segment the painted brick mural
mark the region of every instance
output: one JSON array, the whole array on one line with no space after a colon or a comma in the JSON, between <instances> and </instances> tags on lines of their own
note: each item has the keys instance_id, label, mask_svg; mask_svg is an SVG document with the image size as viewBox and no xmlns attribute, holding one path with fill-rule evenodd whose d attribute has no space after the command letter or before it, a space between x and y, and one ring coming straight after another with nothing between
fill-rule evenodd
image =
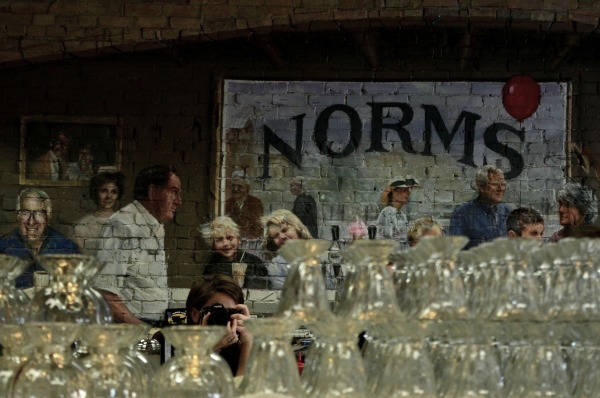
<instances>
[{"instance_id":1,"label":"painted brick mural","mask_svg":"<svg viewBox=\"0 0 600 398\"><path fill-rule=\"evenodd\" d=\"M380 196L390 178L407 174L419 179L422 189L413 189L408 208L409 219L430 214L446 226L454 206L476 196L472 184L476 168L486 164L496 165L504 171L508 183L505 201L518 205L536 207L547 219L546 236L556 230L554 192L565 183L568 101L568 83L541 83L541 100L536 112L521 123L507 113L502 102L502 82L337 82L305 81L301 82L228 80L224 83L221 127L222 135L219 177L217 190L220 194L218 214L226 214L226 199L231 198L231 174L248 177L252 194L261 201L265 214L279 208L291 209L295 198L290 189L291 178L302 176L304 190L317 201L319 237L330 238L330 225L341 225L341 238L347 238L345 226L359 218L372 225L381 209Z\"/></svg>"}]
</instances>

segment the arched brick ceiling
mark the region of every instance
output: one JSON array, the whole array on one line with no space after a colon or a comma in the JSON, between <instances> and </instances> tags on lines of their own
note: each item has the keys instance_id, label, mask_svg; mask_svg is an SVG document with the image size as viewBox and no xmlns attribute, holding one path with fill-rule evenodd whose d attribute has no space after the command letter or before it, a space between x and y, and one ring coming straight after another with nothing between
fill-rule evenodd
<instances>
[{"instance_id":1,"label":"arched brick ceiling","mask_svg":"<svg viewBox=\"0 0 600 398\"><path fill-rule=\"evenodd\" d=\"M464 57L469 61L469 47L473 39L484 31L522 30L544 34L561 34L559 50L553 63L558 64L578 45L582 37L596 34L600 19L600 8L595 0L317 0L270 1L266 0L170 0L156 1L110 0L6 0L0 7L0 66L7 67L71 57L100 56L116 53L157 49L179 44L215 42L238 38L251 40L262 49L274 64L281 66L286 64L270 36L291 32L330 32L343 31L353 36L356 44L366 59L375 66L378 55L372 31L413 27L457 28L464 29L464 35L457 44L465 47Z\"/></svg>"}]
</instances>

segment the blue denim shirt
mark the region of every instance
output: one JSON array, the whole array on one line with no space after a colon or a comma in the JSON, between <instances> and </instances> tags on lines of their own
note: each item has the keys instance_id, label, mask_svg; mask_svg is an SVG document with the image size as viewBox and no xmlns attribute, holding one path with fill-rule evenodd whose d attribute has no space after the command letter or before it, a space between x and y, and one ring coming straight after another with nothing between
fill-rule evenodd
<instances>
[{"instance_id":1,"label":"blue denim shirt","mask_svg":"<svg viewBox=\"0 0 600 398\"><path fill-rule=\"evenodd\" d=\"M33 272L43 270L43 269L35 260L34 255L21 238L18 228L10 233L0 238L0 253L15 256L28 261L30 265L16 280L16 288L28 288L33 286ZM50 227L46 227L45 232L46 235L38 254L79 254L80 250L77 244L67 238L58 231Z\"/></svg>"},{"instance_id":2,"label":"blue denim shirt","mask_svg":"<svg viewBox=\"0 0 600 398\"><path fill-rule=\"evenodd\" d=\"M469 243L464 247L467 249L497 238L507 236L506 220L513 207L505 203L493 204L494 205L482 203L479 197L456 207L452 214L449 227L448 234L458 236L465 236L469 238Z\"/></svg>"}]
</instances>

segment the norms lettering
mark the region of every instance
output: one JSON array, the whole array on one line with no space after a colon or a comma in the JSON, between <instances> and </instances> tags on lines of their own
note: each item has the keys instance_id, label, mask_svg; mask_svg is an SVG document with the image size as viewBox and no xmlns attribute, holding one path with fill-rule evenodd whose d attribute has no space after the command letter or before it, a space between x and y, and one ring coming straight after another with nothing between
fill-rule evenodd
<instances>
[{"instance_id":1,"label":"norms lettering","mask_svg":"<svg viewBox=\"0 0 600 398\"><path fill-rule=\"evenodd\" d=\"M421 104L424 114L424 148L420 153L414 150L411 134L407 127L413 121L414 115L413 107L406 103L388 102L376 103L371 101L371 133L370 146L366 152L390 152L384 148L383 131L388 129L397 133L405 152L427 156L433 156L431 148L432 138L434 131L448 153L452 142L459 131L464 131L463 155L457 162L473 167L477 167L474 161L475 135L476 122L481 119L480 115L466 111L462 111L450 131L435 105ZM319 113L314 126L314 141L321 154L334 158L346 157L356 152L362 137L362 125L358 112L348 105L338 104L327 107ZM524 171L524 160L519 151L499 141L498 134L503 131L514 133L522 143L526 137L523 129L519 130L505 123L493 123L484 129L483 142L487 148L508 160L511 169L505 172L505 178L512 179L517 177ZM264 141L263 178L270 178L269 171L270 148L273 147L298 168L302 168L302 150L304 119L305 114L301 114L292 118L296 123L295 148L285 142L267 125L263 125ZM329 127L329 120L335 112L341 112L347 117L350 125L349 139L345 146L339 150L334 150L328 137ZM384 122L384 110L396 108L402 112L402 117L392 122Z\"/></svg>"}]
</instances>

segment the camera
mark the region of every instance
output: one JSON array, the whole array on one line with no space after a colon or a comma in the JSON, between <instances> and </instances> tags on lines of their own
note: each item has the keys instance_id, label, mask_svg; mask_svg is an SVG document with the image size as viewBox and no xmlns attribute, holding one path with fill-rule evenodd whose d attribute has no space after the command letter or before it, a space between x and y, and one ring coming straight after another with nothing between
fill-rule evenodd
<instances>
[{"instance_id":1,"label":"camera","mask_svg":"<svg viewBox=\"0 0 600 398\"><path fill-rule=\"evenodd\" d=\"M215 303L210 306L204 307L201 312L200 319L204 318L205 315L210 312L210 315L207 321L207 325L221 325L225 326L230 319L231 315L236 314L241 314L244 312L242 310L234 308L228 308L224 307L222 303Z\"/></svg>"}]
</instances>

